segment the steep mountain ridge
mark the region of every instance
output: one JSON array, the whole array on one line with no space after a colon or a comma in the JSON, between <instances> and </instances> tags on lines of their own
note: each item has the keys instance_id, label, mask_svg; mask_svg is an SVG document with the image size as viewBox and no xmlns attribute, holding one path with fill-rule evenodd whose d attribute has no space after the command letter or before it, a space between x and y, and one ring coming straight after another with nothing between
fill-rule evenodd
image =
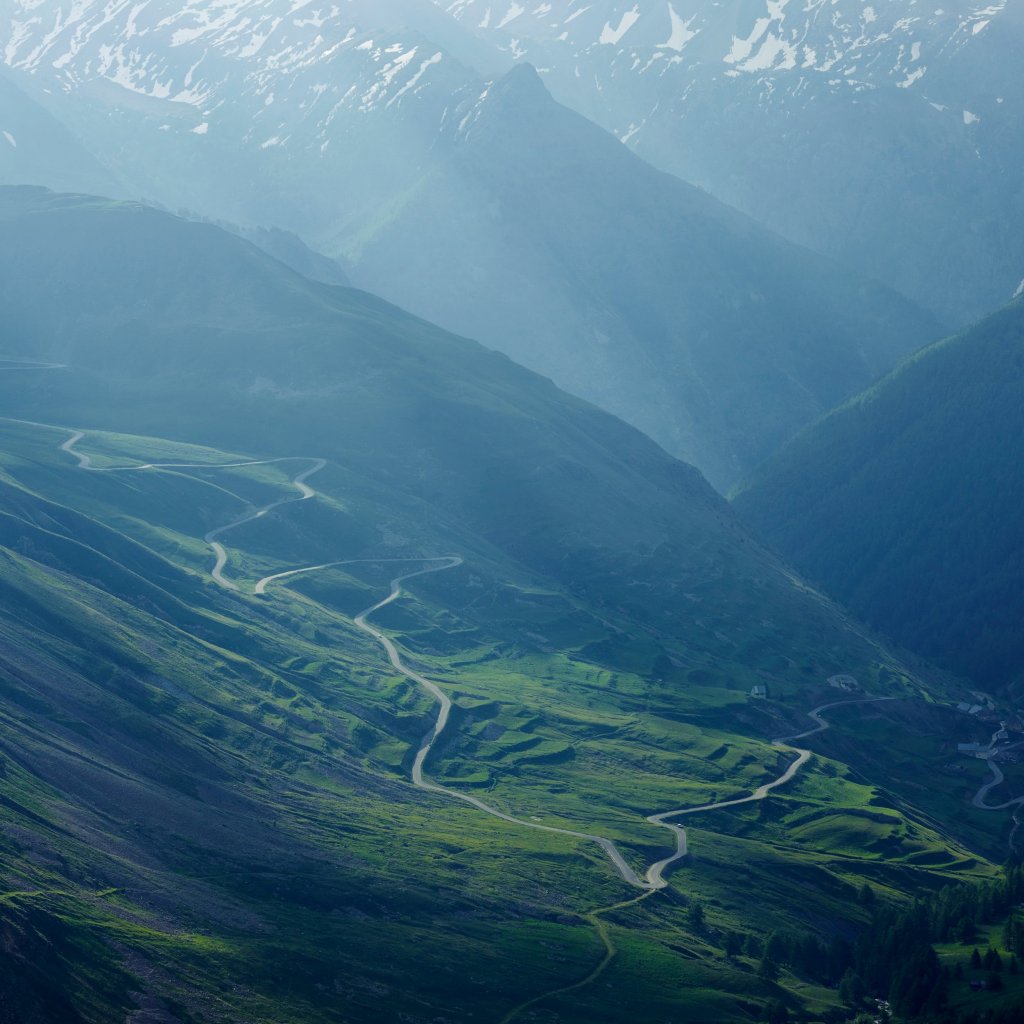
<instances>
[{"instance_id":1,"label":"steep mountain ridge","mask_svg":"<svg viewBox=\"0 0 1024 1024\"><path fill-rule=\"evenodd\" d=\"M769 993L750 969L722 959L702 931L686 939L698 959L675 950L688 908L668 893L595 934L594 910L622 902L624 881L595 842L531 828L407 785L415 752L436 722L434 701L389 665L352 616L382 600L401 563L457 553L460 568L420 579L373 619L454 702L449 726L425 768L431 779L530 821L608 838L638 870L669 855L669 835L646 816L757 789L783 776L792 757L762 737L800 729L836 671L852 672L877 694L914 695L920 685L899 660L757 546L708 483L641 434L498 354L444 332L365 293L308 281L230 233L133 204L21 188L0 190L0 308L11 340L0 364L0 592L0 792L2 1008L52 1021L106 1022L136 1012L178 1021L424 1020L491 1017L588 974L613 934L624 936L613 985L579 992L566 1019L621 1016L639 990L655 1014L741 1022ZM773 825L738 840L709 823L692 837L709 867L686 875L686 897L714 901L716 919L761 933L800 900L807 919L863 917L851 894L876 867L877 856L835 859L813 842L793 853L815 880L777 873L758 923L742 908L735 881L778 861ZM798 792L785 815L885 799L892 836L884 854L888 883L916 887L915 856L930 856L929 879L990 873L938 819L909 826L911 809L832 766L825 797L818 768L805 759L784 786ZM256 581L312 565L320 569L258 591ZM750 686L769 683L773 702L752 700ZM41 982L41 965L72 1011Z\"/></svg>"},{"instance_id":2,"label":"steep mountain ridge","mask_svg":"<svg viewBox=\"0 0 1024 1024\"><path fill-rule=\"evenodd\" d=\"M452 329L481 339L640 427L673 453L698 466L722 490L803 425L884 370L895 357L931 339L938 327L905 300L767 232L703 192L650 168L585 119L553 102L535 71L524 65L469 96L447 116L448 139L402 202L373 211L344 242L355 282Z\"/></svg>"},{"instance_id":3,"label":"steep mountain ridge","mask_svg":"<svg viewBox=\"0 0 1024 1024\"><path fill-rule=\"evenodd\" d=\"M529 66L496 78L479 75L423 34L422 16L442 17L429 3L394 8L359 3L320 13L276 0L167 14L152 6L47 3L26 10L8 7L6 61L49 109L80 129L135 194L241 224L272 224L294 231L327 254L343 254L353 280L459 332L477 337L643 428L674 454L698 465L722 491L794 431L889 368L899 357L941 333L931 318L869 282L769 235L699 191L659 174L551 99Z\"/></svg>"},{"instance_id":4,"label":"steep mountain ridge","mask_svg":"<svg viewBox=\"0 0 1024 1024\"><path fill-rule=\"evenodd\" d=\"M783 234L897 288L953 323L966 323L1007 301L1024 274L1024 254L1016 226L1024 213L1014 179L1024 136L1024 93L1017 70L1024 41L1024 17L1017 3L962 1L931 8L906 0L867 5L857 0L816 0L800 5L778 0L702 5L647 0L529 5L434 0L437 5L499 50L544 69L545 80L557 98L602 125L652 163L702 187Z\"/></svg>"},{"instance_id":5,"label":"steep mountain ridge","mask_svg":"<svg viewBox=\"0 0 1024 1024\"><path fill-rule=\"evenodd\" d=\"M1024 608L1021 519L1017 511L1024 494L1018 457L1024 432L1024 302L1020 300L956 337L924 349L872 388L803 432L762 467L735 499L734 506L809 577L894 639L984 686L1019 694L1023 650L1020 623Z\"/></svg>"}]
</instances>

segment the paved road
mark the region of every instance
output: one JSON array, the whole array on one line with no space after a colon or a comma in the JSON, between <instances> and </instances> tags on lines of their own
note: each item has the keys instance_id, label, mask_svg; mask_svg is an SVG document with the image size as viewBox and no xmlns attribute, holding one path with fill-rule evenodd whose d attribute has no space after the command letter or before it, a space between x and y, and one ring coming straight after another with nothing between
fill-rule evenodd
<instances>
[{"instance_id":1,"label":"paved road","mask_svg":"<svg viewBox=\"0 0 1024 1024\"><path fill-rule=\"evenodd\" d=\"M298 576L327 569L348 565L365 564L407 563L420 560L407 557L402 558L364 558L335 561L286 571L267 576L258 581L254 588L254 593L258 595L264 595L267 587L272 583L278 582Z\"/></svg>"},{"instance_id":2,"label":"paved road","mask_svg":"<svg viewBox=\"0 0 1024 1024\"><path fill-rule=\"evenodd\" d=\"M888 697L868 698L827 703L807 713L816 724L814 728L794 735L778 738L773 741L773 746L790 750L797 755L779 777L759 787L749 796L702 805L695 807L671 810L648 816L646 821L671 829L676 835L677 847L675 853L651 866L646 873L646 882L653 887L661 887L665 884L663 876L665 869L687 855L687 838L685 828L672 823L667 819L707 812L764 800L772 790L784 785L792 779L811 756L811 751L788 746L792 741L802 739L830 728L830 724L822 716L822 712L842 705L868 703L897 699Z\"/></svg>"},{"instance_id":3,"label":"paved road","mask_svg":"<svg viewBox=\"0 0 1024 1024\"><path fill-rule=\"evenodd\" d=\"M990 781L982 785L972 799L972 805L977 808L989 811L1003 810L1013 806L1024 804L1024 796L1015 798L996 805L989 805L984 802L989 791L1001 785L1006 777L994 760L988 759L988 766L992 777Z\"/></svg>"},{"instance_id":4,"label":"paved road","mask_svg":"<svg viewBox=\"0 0 1024 1024\"><path fill-rule=\"evenodd\" d=\"M84 431L72 431L70 436L59 448L76 458L80 469L95 472L121 473L154 470L177 469L226 469L265 465L297 461L310 463L309 467L292 479L291 483L299 492L299 496L280 499L208 532L203 539L211 548L216 560L210 574L213 580L226 589L239 591L239 585L224 575L228 560L228 553L217 538L226 532L263 517L275 509L284 505L313 498L317 494L305 481L326 466L326 460L320 458L286 457L263 460L249 460L226 463L150 463L133 465L100 467L94 466L90 456L77 450L76 446L85 436Z\"/></svg>"},{"instance_id":5,"label":"paved road","mask_svg":"<svg viewBox=\"0 0 1024 1024\"><path fill-rule=\"evenodd\" d=\"M67 369L67 364L52 363L40 362L0 357L0 372L34 371L41 370L50 370Z\"/></svg>"},{"instance_id":6,"label":"paved road","mask_svg":"<svg viewBox=\"0 0 1024 1024\"><path fill-rule=\"evenodd\" d=\"M737 806L765 799L771 791L789 782L812 755L808 750L787 747L788 742L819 733L830 727L821 712L840 705L865 703L894 698L864 698L825 704L808 713L816 726L804 732L775 740L774 746L791 750L797 756L777 778L759 787L750 796L652 814L646 820L671 831L675 839L675 851L648 867L642 879L624 858L615 843L604 837L521 819L497 809L477 797L430 782L424 776L424 764L449 722L453 702L438 685L405 664L395 641L367 621L370 616L402 597L404 581L428 574L450 570L463 564L463 558L454 555L420 559L358 559L337 561L275 573L256 582L254 593L264 596L269 585L302 575L343 565L400 562L427 562L427 567L392 578L389 595L357 615L353 623L382 646L393 668L429 693L440 706L434 724L421 741L412 765L412 782L417 788L461 801L502 820L538 831L563 835L597 844L627 884L650 893L666 887L665 871L688 854L686 829L668 819ZM311 465L291 480L300 497L280 499L208 532L203 538L216 555L211 575L215 581L229 590L240 590L238 584L223 575L229 555L216 538L229 531L260 518L282 505L314 498L316 493L305 481L327 465L322 458L302 458ZM296 461L292 458L240 461L228 463L151 463L127 466L93 467L91 457L75 448L85 435L83 431L74 431L59 447L77 460L80 469L96 472L127 472L168 469L224 469Z\"/></svg>"},{"instance_id":7,"label":"paved road","mask_svg":"<svg viewBox=\"0 0 1024 1024\"><path fill-rule=\"evenodd\" d=\"M435 683L406 665L396 645L390 637L367 621L369 616L402 597L402 584L406 580L431 573L446 571L464 564L460 556L442 556L436 558L403 560L439 563L398 576L392 580L388 596L357 615L353 621L356 626L375 640L384 648L390 663L395 670L421 687L437 701L439 708L434 724L421 741L412 766L412 782L418 788L469 804L490 815L511 823L538 831L563 835L595 843L600 847L626 882L639 889L660 888L664 885L652 886L639 877L623 857L613 842L607 838L525 820L506 813L470 794L440 786L427 780L424 775L424 765L433 747L448 725L452 703L446 693ZM303 570L294 570L261 580L257 587L262 594L271 581L311 571L322 567L311 567Z\"/></svg>"}]
</instances>

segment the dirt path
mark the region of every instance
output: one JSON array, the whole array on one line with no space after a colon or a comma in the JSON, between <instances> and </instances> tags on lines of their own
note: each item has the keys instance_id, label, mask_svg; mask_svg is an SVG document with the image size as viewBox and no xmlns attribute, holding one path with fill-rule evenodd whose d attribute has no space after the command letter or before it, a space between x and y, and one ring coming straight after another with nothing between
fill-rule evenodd
<instances>
[{"instance_id":1,"label":"dirt path","mask_svg":"<svg viewBox=\"0 0 1024 1024\"><path fill-rule=\"evenodd\" d=\"M592 911L580 916L593 926L605 948L603 958L588 975L579 981L542 994L525 1001L512 1009L500 1020L499 1024L509 1024L524 1011L549 999L579 990L592 984L606 969L617 954L617 948L614 943L607 925L601 918L605 914L639 904L653 894L654 889L650 889L644 893L632 899Z\"/></svg>"}]
</instances>

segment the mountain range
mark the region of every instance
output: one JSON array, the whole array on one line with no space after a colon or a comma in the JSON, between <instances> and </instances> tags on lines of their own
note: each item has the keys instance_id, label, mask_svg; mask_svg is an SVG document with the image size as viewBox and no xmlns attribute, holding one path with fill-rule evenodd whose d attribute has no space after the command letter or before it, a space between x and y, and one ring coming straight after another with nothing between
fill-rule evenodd
<instances>
[{"instance_id":1,"label":"mountain range","mask_svg":"<svg viewBox=\"0 0 1024 1024\"><path fill-rule=\"evenodd\" d=\"M451 329L478 338L639 426L724 491L788 437L942 331L934 317L885 289L765 231L715 200L629 155L614 139L552 101L535 73L524 65L493 82L434 44L404 20L430 6L349 6L323 16L270 0L261 5L225 6L215 18L193 8L165 18L154 8L44 5L9 14L7 62L38 98L90 143L127 193L222 220L286 228L330 256L343 257L351 280ZM454 52L479 61L479 52L457 34Z\"/></svg>"},{"instance_id":2,"label":"mountain range","mask_svg":"<svg viewBox=\"0 0 1024 1024\"><path fill-rule=\"evenodd\" d=\"M1024 44L1024 15L1014 2L965 2L928 8L910 0L868 4L855 0L816 0L800 5L784 0L755 0L703 5L647 0L529 5L434 1L499 52L544 69L545 82L557 98L604 127L653 164L703 188L783 235L896 288L951 324L964 325L1006 302L1024 277L1024 251L1015 225L1022 214L1016 169L1022 140L1024 93L1017 69Z\"/></svg>"},{"instance_id":3,"label":"mountain range","mask_svg":"<svg viewBox=\"0 0 1024 1024\"><path fill-rule=\"evenodd\" d=\"M748 0L686 7L682 0L353 0L323 5L307 0L0 0L0 1024L541 1024L859 1024L1016 1024L1024 1012L1022 675L1024 360L1021 7L1003 0L926 9L914 0Z\"/></svg>"}]
</instances>

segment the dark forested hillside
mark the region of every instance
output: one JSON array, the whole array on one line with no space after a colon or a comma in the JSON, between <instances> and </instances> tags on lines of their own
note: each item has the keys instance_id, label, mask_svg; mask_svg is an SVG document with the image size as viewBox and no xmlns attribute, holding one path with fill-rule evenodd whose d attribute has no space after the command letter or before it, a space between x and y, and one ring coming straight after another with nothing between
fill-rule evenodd
<instances>
[{"instance_id":1,"label":"dark forested hillside","mask_svg":"<svg viewBox=\"0 0 1024 1024\"><path fill-rule=\"evenodd\" d=\"M989 687L1024 683L1024 462L1024 303L1018 301L964 333L923 351L874 387L806 431L762 467L735 500L735 507L775 546L836 597L902 643Z\"/></svg>"}]
</instances>

